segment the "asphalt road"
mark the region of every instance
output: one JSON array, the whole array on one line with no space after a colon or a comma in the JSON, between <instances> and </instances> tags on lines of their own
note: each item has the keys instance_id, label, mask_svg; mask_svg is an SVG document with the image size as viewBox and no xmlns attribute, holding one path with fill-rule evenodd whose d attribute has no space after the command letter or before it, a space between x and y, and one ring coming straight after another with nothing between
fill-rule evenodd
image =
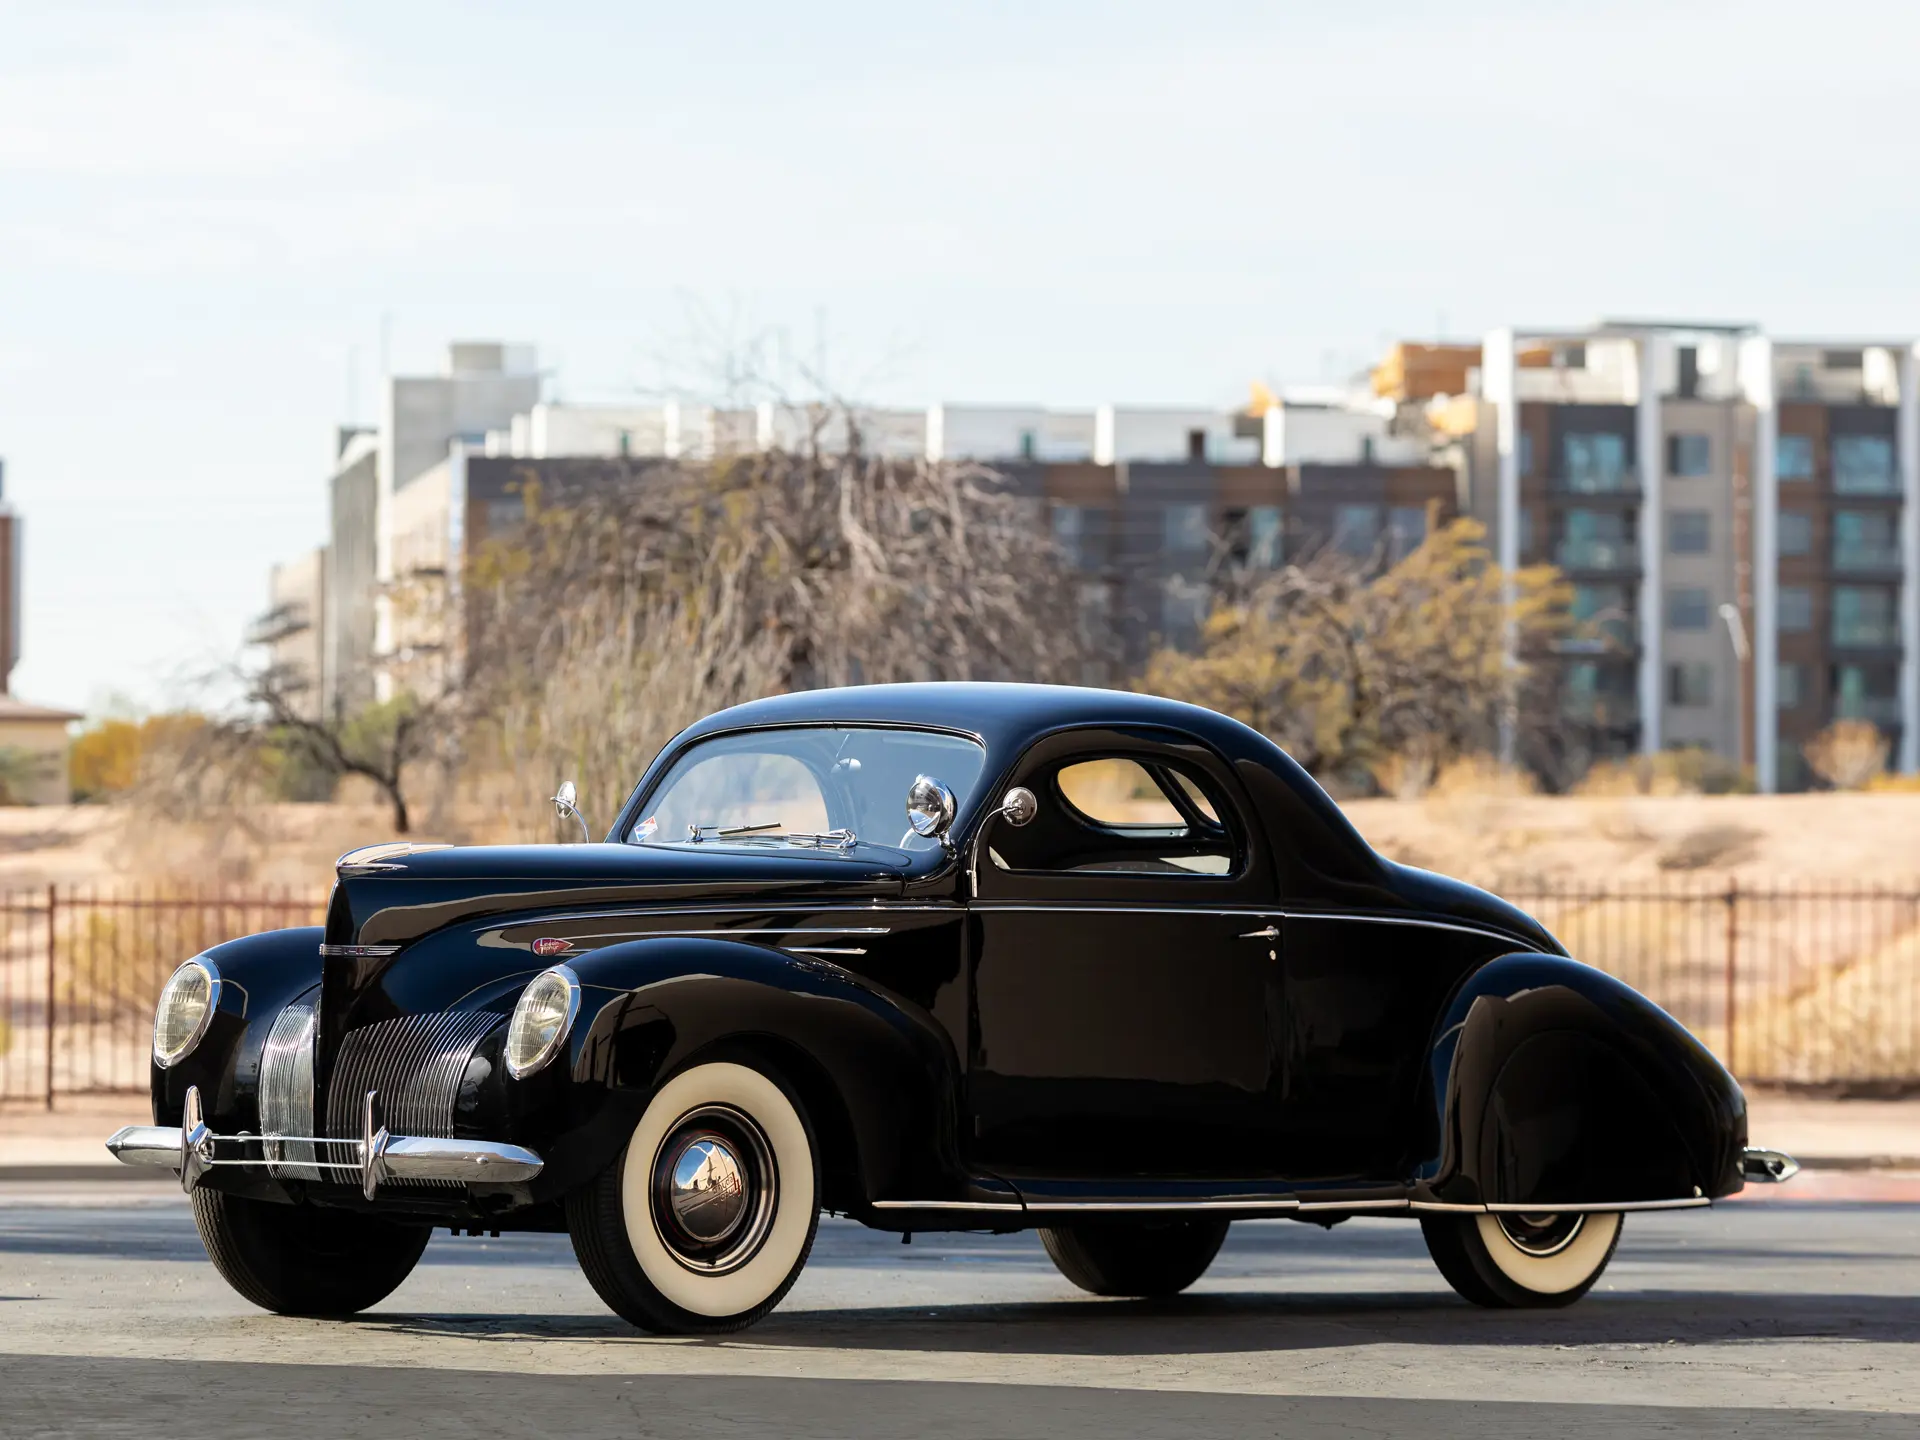
<instances>
[{"instance_id":1,"label":"asphalt road","mask_svg":"<svg viewBox=\"0 0 1920 1440\"><path fill-rule=\"evenodd\" d=\"M1330 1232L1286 1220L1241 1225L1202 1284L1174 1303L1143 1304L1086 1298L1056 1275L1034 1237L921 1236L911 1245L840 1222L824 1222L811 1264L784 1306L758 1328L721 1342L645 1338L608 1314L583 1282L564 1237L436 1238L417 1273L385 1305L352 1323L285 1320L252 1310L224 1287L205 1260L179 1192L121 1182L81 1189L0 1185L0 1435L330 1436L391 1431L404 1435L1000 1436L1555 1436L1913 1436L1920 1431L1920 1206L1746 1201L1708 1212L1633 1217L1604 1285L1567 1312L1481 1313L1455 1299L1428 1262L1416 1226L1393 1220L1354 1221Z\"/></svg>"}]
</instances>

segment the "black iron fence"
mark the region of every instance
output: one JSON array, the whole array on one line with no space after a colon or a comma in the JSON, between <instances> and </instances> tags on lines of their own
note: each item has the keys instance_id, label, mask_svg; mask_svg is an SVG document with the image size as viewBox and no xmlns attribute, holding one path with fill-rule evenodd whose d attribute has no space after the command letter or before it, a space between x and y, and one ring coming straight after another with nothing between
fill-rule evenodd
<instances>
[{"instance_id":1,"label":"black iron fence","mask_svg":"<svg viewBox=\"0 0 1920 1440\"><path fill-rule=\"evenodd\" d=\"M1581 884L1520 877L1494 888L1543 920L1575 956L1632 984L1679 1018L1746 1083L1883 1091L1920 1090L1920 881L1903 886L1794 884L1754 886L1718 881ZM222 940L264 929L321 922L325 893L50 890L0 893L0 1101L52 1101L56 1095L142 1090L147 1082L151 1014L158 990L177 963Z\"/></svg>"},{"instance_id":2,"label":"black iron fence","mask_svg":"<svg viewBox=\"0 0 1920 1440\"><path fill-rule=\"evenodd\" d=\"M0 1101L33 1100L51 1105L56 1095L145 1090L153 1010L161 986L181 961L225 940L264 929L321 923L326 892L103 890L51 886L39 892L0 892Z\"/></svg>"}]
</instances>

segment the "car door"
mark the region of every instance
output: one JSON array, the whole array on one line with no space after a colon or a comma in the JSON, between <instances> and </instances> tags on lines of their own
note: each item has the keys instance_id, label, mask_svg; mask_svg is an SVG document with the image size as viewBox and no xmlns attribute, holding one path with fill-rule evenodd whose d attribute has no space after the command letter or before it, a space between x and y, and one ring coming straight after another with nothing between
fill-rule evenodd
<instances>
[{"instance_id":1,"label":"car door","mask_svg":"<svg viewBox=\"0 0 1920 1440\"><path fill-rule=\"evenodd\" d=\"M1245 1178L1275 1174L1276 1065L1279 935L1268 855L1243 793L1228 767L1203 746L1187 738L1100 729L1054 736L1029 750L1012 779L1038 798L1037 814L1024 827L992 820L980 837L970 929L973 1010L967 1088L972 1156L978 1168L1015 1177Z\"/></svg>"}]
</instances>

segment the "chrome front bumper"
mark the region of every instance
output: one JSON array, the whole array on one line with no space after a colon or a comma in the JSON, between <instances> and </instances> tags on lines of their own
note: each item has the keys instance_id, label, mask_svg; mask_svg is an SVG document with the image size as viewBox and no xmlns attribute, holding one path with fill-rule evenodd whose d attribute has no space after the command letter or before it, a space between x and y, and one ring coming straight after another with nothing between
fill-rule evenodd
<instances>
[{"instance_id":1,"label":"chrome front bumper","mask_svg":"<svg viewBox=\"0 0 1920 1440\"><path fill-rule=\"evenodd\" d=\"M356 1140L305 1136L216 1135L203 1122L203 1106L197 1087L188 1088L181 1127L127 1126L106 1140L106 1149L124 1164L170 1168L178 1172L184 1189L191 1193L210 1168L243 1167L273 1171L301 1169L358 1176L364 1196L371 1201L387 1180L436 1180L475 1184L521 1183L537 1176L544 1166L540 1155L523 1147L496 1142L413 1136L394 1136L378 1123L378 1096L369 1091L363 1109L362 1137ZM310 1146L316 1158L288 1159L283 1146Z\"/></svg>"}]
</instances>

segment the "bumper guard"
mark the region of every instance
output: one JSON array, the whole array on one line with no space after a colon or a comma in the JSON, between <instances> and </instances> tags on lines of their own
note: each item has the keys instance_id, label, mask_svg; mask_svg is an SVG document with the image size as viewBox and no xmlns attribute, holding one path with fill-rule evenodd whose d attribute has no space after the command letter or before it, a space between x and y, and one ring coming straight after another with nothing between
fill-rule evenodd
<instances>
[{"instance_id":1,"label":"bumper guard","mask_svg":"<svg viewBox=\"0 0 1920 1440\"><path fill-rule=\"evenodd\" d=\"M124 1164L170 1168L179 1174L183 1189L190 1193L210 1169L224 1167L314 1169L343 1176L358 1175L364 1196L371 1201L386 1180L441 1180L475 1184L519 1183L536 1177L544 1167L540 1155L524 1147L489 1141L392 1135L378 1122L379 1098L371 1090L365 1097L360 1140L302 1136L216 1135L205 1125L203 1104L197 1086L187 1090L181 1127L128 1126L106 1140L106 1149ZM287 1157L281 1147L295 1143L313 1147L315 1159Z\"/></svg>"},{"instance_id":2,"label":"bumper guard","mask_svg":"<svg viewBox=\"0 0 1920 1440\"><path fill-rule=\"evenodd\" d=\"M1746 1148L1742 1157L1742 1173L1747 1182L1764 1184L1783 1183L1795 1177L1802 1167L1793 1157L1781 1151L1758 1148Z\"/></svg>"}]
</instances>

